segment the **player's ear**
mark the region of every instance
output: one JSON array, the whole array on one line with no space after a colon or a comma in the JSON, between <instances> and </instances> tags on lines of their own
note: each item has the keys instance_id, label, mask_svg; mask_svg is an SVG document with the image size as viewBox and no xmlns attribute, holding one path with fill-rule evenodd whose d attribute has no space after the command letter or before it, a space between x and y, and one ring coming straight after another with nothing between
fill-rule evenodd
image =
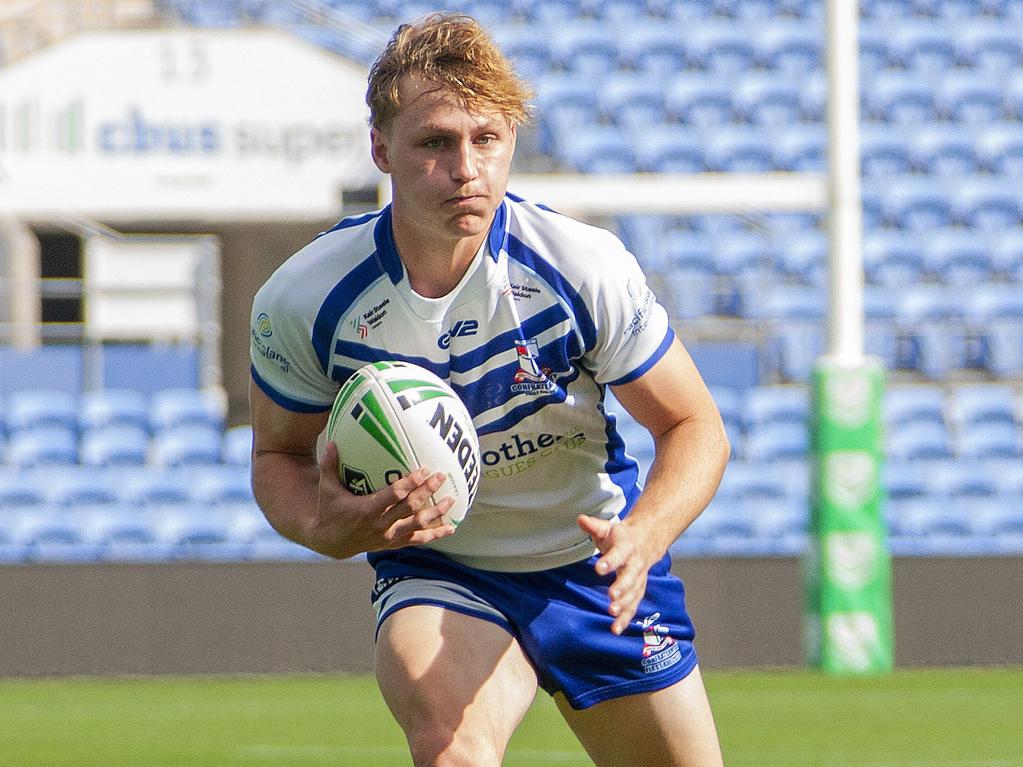
<instances>
[{"instance_id":1,"label":"player's ear","mask_svg":"<svg viewBox=\"0 0 1023 767\"><path fill-rule=\"evenodd\" d=\"M383 173L390 173L390 164L388 154L388 140L385 132L374 126L371 129L371 150L372 158L375 164Z\"/></svg>"}]
</instances>

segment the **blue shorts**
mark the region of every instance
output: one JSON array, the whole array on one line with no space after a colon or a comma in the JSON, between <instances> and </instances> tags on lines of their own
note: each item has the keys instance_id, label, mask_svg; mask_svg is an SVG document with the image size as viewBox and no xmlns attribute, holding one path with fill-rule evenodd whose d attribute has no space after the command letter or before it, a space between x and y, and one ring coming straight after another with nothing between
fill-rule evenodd
<instances>
[{"instance_id":1,"label":"blue shorts","mask_svg":"<svg viewBox=\"0 0 1023 767\"><path fill-rule=\"evenodd\" d=\"M686 677L697 664L693 626L685 608L683 582L671 573L668 555L649 570L646 595L629 627L620 635L612 634L608 590L615 576L598 576L594 569L597 557L554 569L531 572L494 572L467 567L442 554L425 549L411 548L370 556L378 578L371 597L377 613L377 631L390 614L404 607L419 604L436 605L499 625L516 638L535 669L542 688L550 694L562 692L573 709L583 709L611 698L663 689Z\"/></svg>"}]
</instances>

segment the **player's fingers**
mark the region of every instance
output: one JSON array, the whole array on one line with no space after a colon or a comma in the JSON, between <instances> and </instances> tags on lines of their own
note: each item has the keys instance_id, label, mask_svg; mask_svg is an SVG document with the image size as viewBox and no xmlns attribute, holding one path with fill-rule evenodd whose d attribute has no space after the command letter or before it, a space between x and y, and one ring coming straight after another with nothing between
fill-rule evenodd
<instances>
[{"instance_id":1,"label":"player's fingers","mask_svg":"<svg viewBox=\"0 0 1023 767\"><path fill-rule=\"evenodd\" d=\"M402 517L394 521L389 527L386 537L391 547L397 547L409 545L419 545L454 532L454 526L444 521L444 516L450 509L453 504L453 499L447 498L438 503L422 509L413 514ZM451 528L449 533L446 528Z\"/></svg>"},{"instance_id":2,"label":"player's fingers","mask_svg":"<svg viewBox=\"0 0 1023 767\"><path fill-rule=\"evenodd\" d=\"M602 544L606 539L612 526L611 523L605 520L587 515L578 515L576 519L578 525L583 532L587 534L598 548L603 548Z\"/></svg>"},{"instance_id":3,"label":"player's fingers","mask_svg":"<svg viewBox=\"0 0 1023 767\"><path fill-rule=\"evenodd\" d=\"M431 498L441 487L446 479L445 475L441 473L430 473L424 469L426 475L424 479L407 493L402 499L387 509L383 519L388 525L402 518L411 516L432 505ZM417 475L414 471L413 476Z\"/></svg>"},{"instance_id":4,"label":"player's fingers","mask_svg":"<svg viewBox=\"0 0 1023 767\"><path fill-rule=\"evenodd\" d=\"M624 566L635 553L635 546L628 536L616 535L619 531L611 529L606 539L606 547L601 547L603 555L598 561L595 566L597 573L601 575L606 575L617 571Z\"/></svg>"},{"instance_id":5,"label":"player's fingers","mask_svg":"<svg viewBox=\"0 0 1023 767\"><path fill-rule=\"evenodd\" d=\"M421 467L399 478L386 487L378 491L374 495L387 506L391 506L404 500L409 494L426 481L430 474L430 470L425 467Z\"/></svg>"}]
</instances>

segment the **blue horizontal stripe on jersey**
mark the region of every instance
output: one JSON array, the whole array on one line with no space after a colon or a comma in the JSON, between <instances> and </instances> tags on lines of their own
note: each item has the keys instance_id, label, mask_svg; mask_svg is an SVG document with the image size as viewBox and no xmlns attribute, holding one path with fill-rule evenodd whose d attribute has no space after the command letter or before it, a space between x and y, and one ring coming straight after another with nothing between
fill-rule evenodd
<instances>
[{"instance_id":1,"label":"blue horizontal stripe on jersey","mask_svg":"<svg viewBox=\"0 0 1023 767\"><path fill-rule=\"evenodd\" d=\"M357 301L359 297L381 277L380 265L375 253L367 257L334 286L325 299L318 312L313 324L311 341L323 372L329 376L330 354L338 323L347 310Z\"/></svg>"},{"instance_id":2,"label":"blue horizontal stripe on jersey","mask_svg":"<svg viewBox=\"0 0 1023 767\"><path fill-rule=\"evenodd\" d=\"M451 368L452 372L467 373L493 357L514 348L517 341L526 341L534 338L563 322L570 319L561 304L555 304L520 322L520 326L492 337L484 344L464 353L451 356ZM574 333L568 333L569 342L568 357L573 358L579 355L579 343Z\"/></svg>"},{"instance_id":3,"label":"blue horizontal stripe on jersey","mask_svg":"<svg viewBox=\"0 0 1023 767\"><path fill-rule=\"evenodd\" d=\"M520 263L543 279L572 309L575 321L583 338L586 352L596 345L596 330L594 322L582 298L561 273L537 253L514 236L509 234L506 248L510 258Z\"/></svg>"},{"instance_id":4,"label":"blue horizontal stripe on jersey","mask_svg":"<svg viewBox=\"0 0 1023 767\"><path fill-rule=\"evenodd\" d=\"M567 396L567 387L578 378L580 371L574 368L569 374L559 378L559 386L550 394L533 396L526 402L513 408L500 418L489 423L477 426L477 432L480 436L514 428L518 423L549 405L564 402Z\"/></svg>"},{"instance_id":5,"label":"blue horizontal stripe on jersey","mask_svg":"<svg viewBox=\"0 0 1023 767\"><path fill-rule=\"evenodd\" d=\"M274 402L283 408L293 412L306 414L321 413L330 410L333 404L321 405L304 402L285 396L272 387L268 382L259 375L254 366L250 366L251 375L253 380L262 391Z\"/></svg>"},{"instance_id":6,"label":"blue horizontal stripe on jersey","mask_svg":"<svg viewBox=\"0 0 1023 767\"><path fill-rule=\"evenodd\" d=\"M502 406L518 395L511 390L515 374L520 370L517 357L515 360L487 371L477 379L468 383L451 383L454 388L474 416L492 408ZM558 380L568 380L568 374L574 367L567 353L567 345L574 338L574 334L569 334L553 340L539 349L539 358L555 373L566 375Z\"/></svg>"},{"instance_id":7,"label":"blue horizontal stripe on jersey","mask_svg":"<svg viewBox=\"0 0 1023 767\"><path fill-rule=\"evenodd\" d=\"M339 355L359 361L360 365L384 361L399 361L417 365L426 369L443 379L447 379L449 375L449 365L445 363L438 363L421 356L406 355L356 342L338 339L334 346L334 352ZM342 371L350 369L336 364L335 368ZM335 376L335 380L346 380L338 378Z\"/></svg>"}]
</instances>

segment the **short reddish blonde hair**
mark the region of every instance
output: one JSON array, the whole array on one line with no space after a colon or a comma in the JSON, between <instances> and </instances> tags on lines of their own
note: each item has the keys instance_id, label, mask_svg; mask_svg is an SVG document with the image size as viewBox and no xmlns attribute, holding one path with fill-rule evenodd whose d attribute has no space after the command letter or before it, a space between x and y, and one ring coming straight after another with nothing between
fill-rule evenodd
<instances>
[{"instance_id":1,"label":"short reddish blonde hair","mask_svg":"<svg viewBox=\"0 0 1023 767\"><path fill-rule=\"evenodd\" d=\"M408 74L415 74L455 94L471 112L499 112L515 124L524 124L530 117L529 101L533 95L531 89L515 72L511 64L476 20L466 15L434 13L416 22L399 26L384 50L372 66L369 74L366 100L370 108L370 124L377 129L385 129L402 106L398 88L401 78Z\"/></svg>"}]
</instances>

